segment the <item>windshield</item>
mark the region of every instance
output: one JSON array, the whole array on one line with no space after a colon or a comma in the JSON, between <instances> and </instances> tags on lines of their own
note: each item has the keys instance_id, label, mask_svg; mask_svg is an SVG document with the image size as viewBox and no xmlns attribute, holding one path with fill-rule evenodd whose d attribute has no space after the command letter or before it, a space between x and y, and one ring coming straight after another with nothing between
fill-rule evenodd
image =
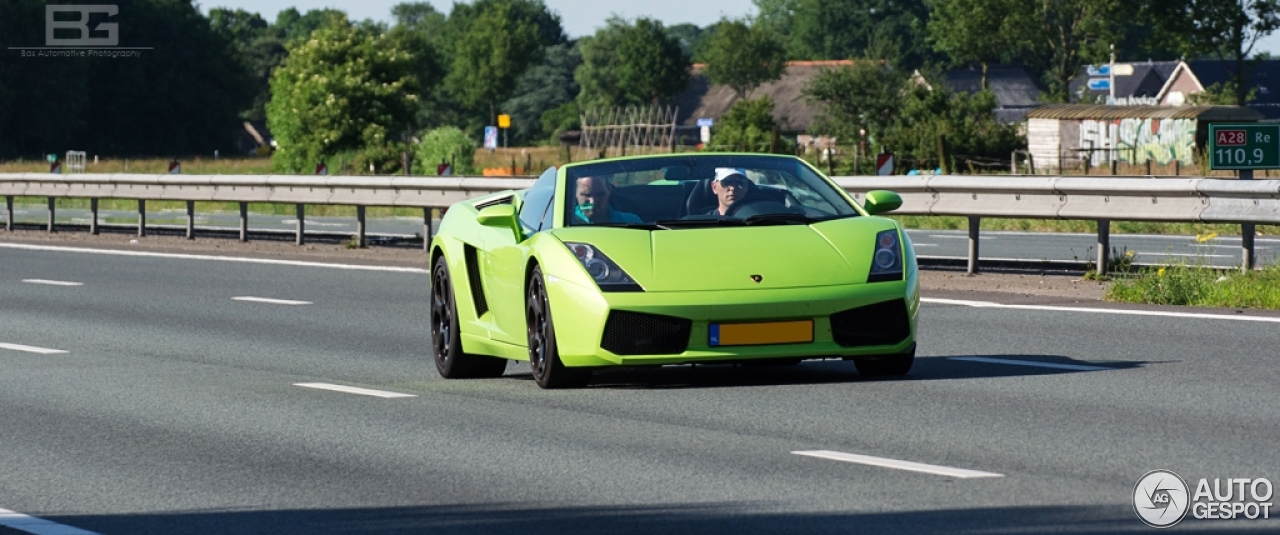
<instances>
[{"instance_id":1,"label":"windshield","mask_svg":"<svg viewBox=\"0 0 1280 535\"><path fill-rule=\"evenodd\" d=\"M783 157L727 155L700 155L685 157L661 157L579 165L567 169L566 225L603 225L672 228L689 226L808 223L834 218L856 216L857 212L835 186L798 159Z\"/></svg>"}]
</instances>

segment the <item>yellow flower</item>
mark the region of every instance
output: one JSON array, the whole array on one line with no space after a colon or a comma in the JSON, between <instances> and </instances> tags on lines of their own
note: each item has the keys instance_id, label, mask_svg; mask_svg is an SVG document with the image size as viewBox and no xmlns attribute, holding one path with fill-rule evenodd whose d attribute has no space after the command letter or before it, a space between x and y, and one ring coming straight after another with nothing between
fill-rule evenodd
<instances>
[{"instance_id":1,"label":"yellow flower","mask_svg":"<svg viewBox=\"0 0 1280 535\"><path fill-rule=\"evenodd\" d=\"M1166 268L1161 266L1158 270L1157 275L1162 278L1165 274Z\"/></svg>"},{"instance_id":2,"label":"yellow flower","mask_svg":"<svg viewBox=\"0 0 1280 535\"><path fill-rule=\"evenodd\" d=\"M1212 232L1205 234L1197 235L1196 239L1198 243L1204 243L1209 241L1217 237L1217 232Z\"/></svg>"},{"instance_id":3,"label":"yellow flower","mask_svg":"<svg viewBox=\"0 0 1280 535\"><path fill-rule=\"evenodd\" d=\"M1135 256L1136 252L1132 250L1130 250L1126 252L1126 256L1127 256L1131 258Z\"/></svg>"}]
</instances>

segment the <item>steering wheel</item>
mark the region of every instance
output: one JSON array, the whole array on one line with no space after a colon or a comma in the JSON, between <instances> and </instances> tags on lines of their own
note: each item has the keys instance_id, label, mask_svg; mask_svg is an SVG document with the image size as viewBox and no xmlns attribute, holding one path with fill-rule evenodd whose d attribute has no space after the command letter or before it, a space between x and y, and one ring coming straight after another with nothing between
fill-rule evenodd
<instances>
[{"instance_id":1,"label":"steering wheel","mask_svg":"<svg viewBox=\"0 0 1280 535\"><path fill-rule=\"evenodd\" d=\"M727 210L725 215L742 218L744 219L755 215L766 214L775 214L796 213L782 203L770 199L757 196L747 196L741 201L735 203Z\"/></svg>"}]
</instances>

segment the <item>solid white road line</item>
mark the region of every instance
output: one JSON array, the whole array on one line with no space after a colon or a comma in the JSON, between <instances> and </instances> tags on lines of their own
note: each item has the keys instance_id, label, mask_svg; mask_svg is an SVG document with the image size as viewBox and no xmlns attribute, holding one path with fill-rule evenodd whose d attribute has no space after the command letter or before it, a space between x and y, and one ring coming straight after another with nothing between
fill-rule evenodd
<instances>
[{"instance_id":1,"label":"solid white road line","mask_svg":"<svg viewBox=\"0 0 1280 535\"><path fill-rule=\"evenodd\" d=\"M232 297L232 300L252 302L297 306L308 305L314 304L313 302L307 301L284 300L249 296L238 296L236 297Z\"/></svg>"},{"instance_id":2,"label":"solid white road line","mask_svg":"<svg viewBox=\"0 0 1280 535\"><path fill-rule=\"evenodd\" d=\"M206 255L180 254L84 248L55 246L48 246L8 243L0 243L0 248L41 251L51 251L111 255L217 261L329 268L334 269L420 273L429 273L428 269L418 268L356 265L328 263L237 257Z\"/></svg>"},{"instance_id":3,"label":"solid white road line","mask_svg":"<svg viewBox=\"0 0 1280 535\"><path fill-rule=\"evenodd\" d=\"M1080 371L1093 371L1112 370L1112 368L1097 366L1055 363L981 357L952 357L947 360L978 362L986 363L1016 365L1047 368Z\"/></svg>"},{"instance_id":4,"label":"solid white road line","mask_svg":"<svg viewBox=\"0 0 1280 535\"><path fill-rule=\"evenodd\" d=\"M941 235L931 234L927 236L931 238L946 239L969 239L968 235ZM984 241L991 240L996 240L997 238L992 237L984 235L981 239Z\"/></svg>"},{"instance_id":5,"label":"solid white road line","mask_svg":"<svg viewBox=\"0 0 1280 535\"><path fill-rule=\"evenodd\" d=\"M1002 474L957 468L885 458L824 450L814 450L812 451L792 451L793 454L873 466L918 472L964 479L1003 477Z\"/></svg>"},{"instance_id":6,"label":"solid white road line","mask_svg":"<svg viewBox=\"0 0 1280 535\"><path fill-rule=\"evenodd\" d=\"M1136 252L1135 255L1165 256L1174 257L1199 257L1222 258L1234 258L1235 255L1212 254L1194 253L1183 253L1161 252Z\"/></svg>"},{"instance_id":7,"label":"solid white road line","mask_svg":"<svg viewBox=\"0 0 1280 535\"><path fill-rule=\"evenodd\" d=\"M0 508L0 526L14 529L37 535L98 535L97 533L65 525Z\"/></svg>"},{"instance_id":8,"label":"solid white road line","mask_svg":"<svg viewBox=\"0 0 1280 535\"><path fill-rule=\"evenodd\" d=\"M348 386L323 383L295 383L294 386L317 389L334 391L362 395L384 398L396 398L417 397L416 395L368 389Z\"/></svg>"},{"instance_id":9,"label":"solid white road line","mask_svg":"<svg viewBox=\"0 0 1280 535\"><path fill-rule=\"evenodd\" d=\"M959 300L921 297L920 302L926 303L987 308L1026 310L1053 311L1105 314L1206 319L1275 323L1280 323L1280 317L1269 317L1234 315L1141 310L1115 309L1037 305L1019 305L1003 304L994 302Z\"/></svg>"},{"instance_id":10,"label":"solid white road line","mask_svg":"<svg viewBox=\"0 0 1280 535\"><path fill-rule=\"evenodd\" d=\"M84 284L79 282L61 281L38 279L25 279L21 282L27 283L60 286L81 286Z\"/></svg>"},{"instance_id":11,"label":"solid white road line","mask_svg":"<svg viewBox=\"0 0 1280 535\"><path fill-rule=\"evenodd\" d=\"M929 247L938 246L938 244L928 243L917 243L913 242L913 245L917 247Z\"/></svg>"},{"instance_id":12,"label":"solid white road line","mask_svg":"<svg viewBox=\"0 0 1280 535\"><path fill-rule=\"evenodd\" d=\"M41 354L57 354L68 353L68 351L38 347L6 343L0 343L0 349L6 349Z\"/></svg>"}]
</instances>

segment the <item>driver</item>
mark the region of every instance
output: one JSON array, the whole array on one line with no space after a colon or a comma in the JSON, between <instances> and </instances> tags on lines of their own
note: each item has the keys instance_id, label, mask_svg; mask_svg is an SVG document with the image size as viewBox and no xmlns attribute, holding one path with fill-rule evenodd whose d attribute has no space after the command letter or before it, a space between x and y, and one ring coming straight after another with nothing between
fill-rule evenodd
<instances>
[{"instance_id":1,"label":"driver","mask_svg":"<svg viewBox=\"0 0 1280 535\"><path fill-rule=\"evenodd\" d=\"M710 211L707 215L715 215L726 216L734 204L744 199L750 190L752 183L747 177L744 170L736 168L716 168L715 177L711 184L711 188L718 198L718 207Z\"/></svg>"},{"instance_id":2,"label":"driver","mask_svg":"<svg viewBox=\"0 0 1280 535\"><path fill-rule=\"evenodd\" d=\"M589 176L577 179L575 218L582 223L641 223L642 221L637 215L610 208L609 202L612 186L607 176Z\"/></svg>"}]
</instances>

